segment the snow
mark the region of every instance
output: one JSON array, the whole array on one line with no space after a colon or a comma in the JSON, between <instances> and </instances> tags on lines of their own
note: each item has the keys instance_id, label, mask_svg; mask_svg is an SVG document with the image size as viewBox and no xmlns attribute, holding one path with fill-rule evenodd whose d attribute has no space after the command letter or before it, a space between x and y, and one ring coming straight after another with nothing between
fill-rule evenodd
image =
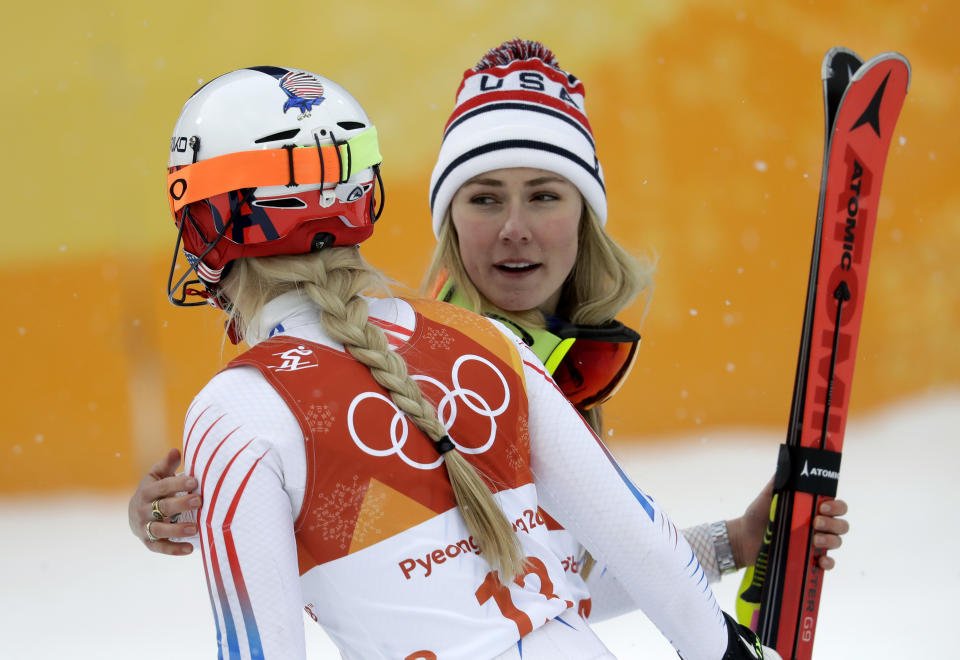
<instances>
[{"instance_id":1,"label":"snow","mask_svg":"<svg viewBox=\"0 0 960 660\"><path fill-rule=\"evenodd\" d=\"M814 654L815 659L942 657L955 645L951 633L956 606L953 597L960 587L960 568L946 552L960 541L954 505L956 467L960 461L960 390L947 390L849 421L839 494L850 503L852 530L836 556L838 568L826 575ZM190 659L215 657L214 635L199 554L180 559L146 553L129 532L126 521L126 494L98 496L79 493L45 498L0 498L0 649L0 657L10 660L80 659ZM761 489L772 470L781 432L705 432L652 445L614 445L614 450L639 485L656 496L680 526L738 515ZM676 658L675 653L639 613L595 625L599 634L619 658ZM309 657L322 659L339 657L318 627L308 626ZM729 576L715 589L721 606L731 611L740 576Z\"/></svg>"}]
</instances>

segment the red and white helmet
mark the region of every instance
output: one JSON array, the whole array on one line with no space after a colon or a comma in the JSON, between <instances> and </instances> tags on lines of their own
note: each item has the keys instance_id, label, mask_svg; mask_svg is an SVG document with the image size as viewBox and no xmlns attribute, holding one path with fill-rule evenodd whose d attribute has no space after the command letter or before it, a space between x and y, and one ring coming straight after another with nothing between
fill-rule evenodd
<instances>
[{"instance_id":1,"label":"red and white helmet","mask_svg":"<svg viewBox=\"0 0 960 660\"><path fill-rule=\"evenodd\" d=\"M356 245L369 237L382 207L383 189L379 174L380 156L375 129L360 104L339 84L313 73L297 69L266 66L235 70L205 84L186 102L173 131L168 164L167 196L179 231L176 252L181 242L191 270L173 285L173 264L168 281L168 297L176 305L204 304L186 301L187 294L209 295L188 286L197 280L184 283L195 271L207 289L215 289L229 263L236 258L308 253L327 246ZM374 180L380 184L380 209L375 209Z\"/></svg>"}]
</instances>

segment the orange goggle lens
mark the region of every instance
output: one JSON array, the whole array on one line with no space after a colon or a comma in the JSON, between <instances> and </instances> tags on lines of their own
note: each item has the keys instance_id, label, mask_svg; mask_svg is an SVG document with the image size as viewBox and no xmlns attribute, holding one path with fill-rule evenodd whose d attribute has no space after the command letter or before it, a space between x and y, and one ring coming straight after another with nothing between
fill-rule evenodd
<instances>
[{"instance_id":1,"label":"orange goggle lens","mask_svg":"<svg viewBox=\"0 0 960 660\"><path fill-rule=\"evenodd\" d=\"M577 337L553 373L554 380L565 396L578 408L586 410L603 403L616 393L630 372L635 361L640 338L639 334L617 323L619 327L601 337ZM566 333L560 332L558 336Z\"/></svg>"}]
</instances>

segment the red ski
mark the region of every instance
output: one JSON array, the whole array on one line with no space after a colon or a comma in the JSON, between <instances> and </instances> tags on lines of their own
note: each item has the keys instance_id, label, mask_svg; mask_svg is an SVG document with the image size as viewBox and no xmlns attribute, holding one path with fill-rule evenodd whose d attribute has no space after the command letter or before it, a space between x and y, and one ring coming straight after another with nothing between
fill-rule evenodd
<instances>
[{"instance_id":1,"label":"red ski","mask_svg":"<svg viewBox=\"0 0 960 660\"><path fill-rule=\"evenodd\" d=\"M860 65L860 59L848 49L834 48L824 57L823 72L826 118L826 140L820 198L800 350L786 443L781 446L775 485L776 503L768 555L765 549L758 560L753 587L762 587L757 631L764 645L775 647L785 660L809 660L812 654L823 576L817 562L824 551L812 546L814 513L822 502L835 496L839 476L840 460L883 171L893 131L909 85L910 65L899 53L883 53Z\"/></svg>"}]
</instances>

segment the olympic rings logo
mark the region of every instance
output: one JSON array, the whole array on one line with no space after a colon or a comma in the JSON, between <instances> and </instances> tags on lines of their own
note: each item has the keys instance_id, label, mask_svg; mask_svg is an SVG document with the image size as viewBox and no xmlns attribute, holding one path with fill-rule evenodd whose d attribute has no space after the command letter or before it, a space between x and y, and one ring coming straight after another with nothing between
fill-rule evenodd
<instances>
[{"instance_id":1,"label":"olympic rings logo","mask_svg":"<svg viewBox=\"0 0 960 660\"><path fill-rule=\"evenodd\" d=\"M495 440L497 428L496 418L506 410L510 401L510 391L506 378L491 362L480 356L469 354L460 356L454 363L451 372L452 389L432 377L411 374L414 381L430 383L445 394L437 406L437 414L445 430L452 428L458 415L458 402L489 421L490 429L488 438L481 446L474 448L462 446L451 435L450 439L458 450L465 454L481 454L489 450ZM440 466L443 460L439 457L430 463L417 462L402 452L409 433L407 417L388 396L374 392L364 392L353 399L348 410L347 424L352 439L359 449L372 456L384 457L395 454L408 465L416 469L431 470ZM382 401L395 411L390 423L390 437L391 447L387 449L376 449L363 442L356 430L354 420L359 404L370 399ZM478 362L487 366L498 377L503 389L503 402L495 409L476 391L463 386L460 381L460 370L463 364L470 361Z\"/></svg>"}]
</instances>

